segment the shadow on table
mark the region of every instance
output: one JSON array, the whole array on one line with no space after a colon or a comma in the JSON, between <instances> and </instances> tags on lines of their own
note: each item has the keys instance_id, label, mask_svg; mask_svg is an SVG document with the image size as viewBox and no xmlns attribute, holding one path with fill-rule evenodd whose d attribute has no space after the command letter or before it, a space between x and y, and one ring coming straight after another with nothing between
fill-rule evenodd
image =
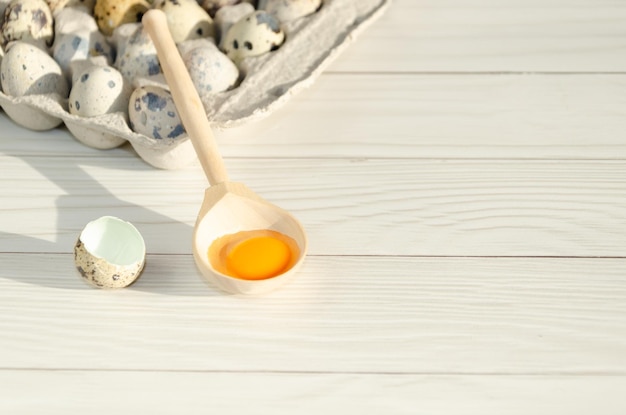
<instances>
[{"instance_id":1,"label":"shadow on table","mask_svg":"<svg viewBox=\"0 0 626 415\"><path fill-rule=\"evenodd\" d=\"M26 157L5 151L3 155L19 158L68 194L57 197L54 208L57 213L56 241L47 241L30 236L0 231L0 239L12 239L17 246L38 246L37 252L48 253L73 253L73 244L75 240L68 244L67 238L60 237L61 233L75 232L76 239L84 226L90 221L105 215L117 216L132 223L144 234L141 228L147 225L159 227L158 234L175 241L175 235L185 235L189 245L189 255L175 255L176 261L170 262L166 259L173 257L168 255L150 255L150 241L146 240L148 255L147 265L138 281L127 289L167 295L188 296L208 296L225 295L217 288L204 281L196 268L191 252L191 242L192 226L165 216L152 210L118 198L91 176L73 159L67 158L68 163L62 167L67 171L63 175L72 179L59 180L53 166L42 157ZM50 281L42 284L40 278L36 284L57 288L72 289L92 289L80 277L72 264L75 274L66 276L62 281ZM128 172L131 181L133 172L149 170L153 169L138 158L136 163L126 163L124 167ZM88 212L76 208L76 204L71 201L76 198L94 200ZM99 166L104 157L91 157L79 159L82 165ZM180 266L190 271L184 273L185 280L181 281ZM34 283L26 278L11 276L21 282ZM121 151L133 152L128 143ZM151 269L155 269L155 262L159 272L151 273ZM68 260L73 261L73 256L68 256Z\"/></svg>"}]
</instances>

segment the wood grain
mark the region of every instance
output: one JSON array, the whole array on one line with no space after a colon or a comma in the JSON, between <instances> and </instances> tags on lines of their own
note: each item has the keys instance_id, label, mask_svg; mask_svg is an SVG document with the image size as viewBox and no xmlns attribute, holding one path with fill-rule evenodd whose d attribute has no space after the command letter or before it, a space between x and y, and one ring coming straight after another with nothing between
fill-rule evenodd
<instances>
[{"instance_id":1,"label":"wood grain","mask_svg":"<svg viewBox=\"0 0 626 415\"><path fill-rule=\"evenodd\" d=\"M626 68L626 2L615 0L394 0L386 15L372 25L331 67L331 71L346 72L497 72L503 71L524 72L624 72Z\"/></svg>"},{"instance_id":2,"label":"wood grain","mask_svg":"<svg viewBox=\"0 0 626 415\"><path fill-rule=\"evenodd\" d=\"M361 257L308 257L293 283L268 296L253 299L224 295L202 281L190 255L149 255L144 275L130 288L119 291L100 291L87 286L75 272L71 254L1 254L0 279L0 369L37 368L41 369L258 371L441 374L626 375L626 260L622 259L401 258Z\"/></svg>"},{"instance_id":3,"label":"wood grain","mask_svg":"<svg viewBox=\"0 0 626 415\"><path fill-rule=\"evenodd\" d=\"M620 161L415 160L273 159L231 159L227 161L233 180L246 183L257 194L292 213L303 223L309 238L309 253L313 255L424 255L467 256L622 256L626 240L626 165ZM154 170L131 159L95 159L79 162L70 158L0 157L6 172L0 179L4 200L1 207L0 252L70 252L81 229L89 221L104 215L113 215L132 222L143 234L149 253L190 253L192 228L202 202L202 191L208 185L199 168L174 172Z\"/></svg>"},{"instance_id":4,"label":"wood grain","mask_svg":"<svg viewBox=\"0 0 626 415\"><path fill-rule=\"evenodd\" d=\"M331 74L322 76L310 89L295 97L287 106L261 121L239 128L216 132L220 150L225 157L268 158L302 157L407 158L499 158L626 159L626 115L626 75L419 75L353 75ZM85 147L61 130L43 133L35 133L9 125L0 143L0 150L6 154L20 156L42 154L42 148L49 156L74 155L83 158L131 157L132 149L98 151ZM137 165L143 162L137 156Z\"/></svg>"},{"instance_id":5,"label":"wood grain","mask_svg":"<svg viewBox=\"0 0 626 415\"><path fill-rule=\"evenodd\" d=\"M235 415L246 413L279 415L296 413L317 415L321 412L336 413L344 408L363 414L393 413L398 415L405 414L426 413L434 415L502 413L513 415L526 415L530 412L537 415L552 415L557 414L586 415L597 411L605 415L622 415L626 409L622 394L626 381L626 377L508 376L365 376L346 374L327 374L235 373L168 373L150 372L0 371L0 384L6 397L0 400L0 411L14 415L29 415L45 407L48 415L86 412L94 415L115 413L146 412L156 415L177 413L183 408L186 415L206 414L208 410Z\"/></svg>"},{"instance_id":6,"label":"wood grain","mask_svg":"<svg viewBox=\"0 0 626 415\"><path fill-rule=\"evenodd\" d=\"M191 257L191 233L206 182L199 165L180 171L158 171L146 165L127 146L109 151L92 150L74 141L63 128L40 134L19 128L0 115L0 414L129 413L240 413L481 414L625 414L626 364L626 199L626 24L626 2L617 0L396 0L386 14L376 22L307 90L264 121L216 134L232 178L302 219L309 236L310 254L293 283L264 298L227 296L202 279ZM131 221L143 233L149 254L146 271L135 285L120 291L98 291L85 285L74 268L71 250L81 228L95 217L112 214Z\"/></svg>"}]
</instances>

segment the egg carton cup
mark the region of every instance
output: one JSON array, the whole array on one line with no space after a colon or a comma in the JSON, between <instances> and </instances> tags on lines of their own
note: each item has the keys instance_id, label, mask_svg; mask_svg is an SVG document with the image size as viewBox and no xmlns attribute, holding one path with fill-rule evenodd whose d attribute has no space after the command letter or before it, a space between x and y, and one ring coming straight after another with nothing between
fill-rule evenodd
<instances>
[{"instance_id":1,"label":"egg carton cup","mask_svg":"<svg viewBox=\"0 0 626 415\"><path fill-rule=\"evenodd\" d=\"M261 56L248 58L241 62L240 68L243 78L240 84L232 90L215 94L200 96L213 128L224 129L239 126L266 116L287 102L293 95L310 86L321 73L368 25L381 15L392 0L324 0L322 8L314 14L283 25L286 36L285 42L279 49ZM128 141L143 160L152 166L163 169L176 169L185 167L196 159L191 141L186 137L176 140L158 140L136 133L130 129L126 114L115 113L89 118L70 114L67 109L67 100L55 94L12 97L0 92L0 106L13 121L26 128L39 131L48 130L64 124L76 139L87 146L99 149L112 149ZM143 83L159 84L158 78Z\"/></svg>"}]
</instances>

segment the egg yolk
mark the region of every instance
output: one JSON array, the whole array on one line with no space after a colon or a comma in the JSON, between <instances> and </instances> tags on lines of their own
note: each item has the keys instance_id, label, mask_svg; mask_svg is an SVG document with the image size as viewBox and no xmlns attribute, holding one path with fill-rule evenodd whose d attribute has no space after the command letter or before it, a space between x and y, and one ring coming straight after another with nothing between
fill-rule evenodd
<instances>
[{"instance_id":1,"label":"egg yolk","mask_svg":"<svg viewBox=\"0 0 626 415\"><path fill-rule=\"evenodd\" d=\"M270 230L255 230L251 231L244 231L222 236L214 241L209 248L208 257L212 265L217 271L233 277L249 280L260 280L274 277L288 271L295 263L299 255L299 249L296 242L291 238L278 232Z\"/></svg>"}]
</instances>

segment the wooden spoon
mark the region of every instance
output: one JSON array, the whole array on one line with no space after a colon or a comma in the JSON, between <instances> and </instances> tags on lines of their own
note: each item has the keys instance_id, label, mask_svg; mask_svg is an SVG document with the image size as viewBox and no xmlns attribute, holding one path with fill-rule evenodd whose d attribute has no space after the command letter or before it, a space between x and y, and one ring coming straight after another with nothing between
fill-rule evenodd
<instances>
[{"instance_id":1,"label":"wooden spoon","mask_svg":"<svg viewBox=\"0 0 626 415\"><path fill-rule=\"evenodd\" d=\"M291 279L304 258L307 250L307 239L302 225L288 212L264 200L241 183L229 182L227 173L217 147L205 110L169 31L165 15L162 11L154 9L145 13L142 19L142 23L155 44L160 63L174 100L177 110L210 184L199 212L193 234L192 249L197 266L207 279L230 293L255 295L272 291ZM247 280L231 277L216 270L211 264L208 257L209 247L213 241L224 235L244 231L262 229L274 230L294 239L300 251L297 261L289 270L272 278L261 280Z\"/></svg>"}]
</instances>

